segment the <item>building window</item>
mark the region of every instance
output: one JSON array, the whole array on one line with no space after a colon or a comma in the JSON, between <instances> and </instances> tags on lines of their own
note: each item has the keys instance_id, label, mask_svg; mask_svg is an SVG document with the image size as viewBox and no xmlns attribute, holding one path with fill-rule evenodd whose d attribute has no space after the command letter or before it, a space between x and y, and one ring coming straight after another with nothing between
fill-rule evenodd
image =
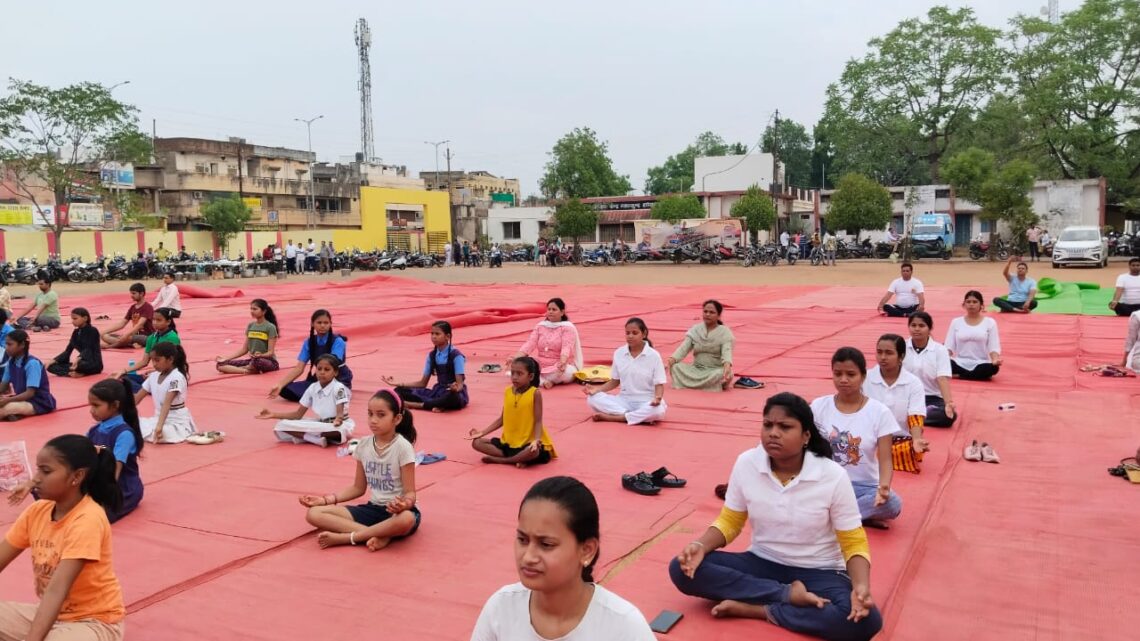
<instances>
[{"instance_id":1,"label":"building window","mask_svg":"<svg viewBox=\"0 0 1140 641\"><path fill-rule=\"evenodd\" d=\"M521 239L521 222L517 221L512 222L503 222L502 224L503 236L504 240L517 240Z\"/></svg>"},{"instance_id":2,"label":"building window","mask_svg":"<svg viewBox=\"0 0 1140 641\"><path fill-rule=\"evenodd\" d=\"M297 200L296 207L299 209L305 209L307 210L309 206L307 197L299 197L295 200Z\"/></svg>"},{"instance_id":3,"label":"building window","mask_svg":"<svg viewBox=\"0 0 1140 641\"><path fill-rule=\"evenodd\" d=\"M893 200L899 201L904 200L905 194L900 191L892 191L891 194Z\"/></svg>"},{"instance_id":4,"label":"building window","mask_svg":"<svg viewBox=\"0 0 1140 641\"><path fill-rule=\"evenodd\" d=\"M994 232L994 221L990 220L982 219L980 221L980 232L984 234L988 234Z\"/></svg>"},{"instance_id":5,"label":"building window","mask_svg":"<svg viewBox=\"0 0 1140 641\"><path fill-rule=\"evenodd\" d=\"M935 199L949 199L951 196L951 189L937 189L935 192Z\"/></svg>"}]
</instances>

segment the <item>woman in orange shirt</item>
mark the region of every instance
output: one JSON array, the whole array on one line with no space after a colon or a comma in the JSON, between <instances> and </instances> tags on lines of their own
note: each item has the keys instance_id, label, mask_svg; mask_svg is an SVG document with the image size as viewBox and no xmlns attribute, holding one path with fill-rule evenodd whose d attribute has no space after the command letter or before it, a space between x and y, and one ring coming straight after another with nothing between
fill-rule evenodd
<instances>
[{"instance_id":1,"label":"woman in orange shirt","mask_svg":"<svg viewBox=\"0 0 1140 641\"><path fill-rule=\"evenodd\" d=\"M115 510L121 501L121 493L114 475L116 461L110 449L97 448L86 436L65 434L50 441L38 452L32 482L40 499L23 511L0 544L0 572L27 548L31 550L36 593L40 600L40 605L0 602L0 637L42 641L50 634L54 641L116 641L122 639L125 613L121 588L112 568L111 528L104 508Z\"/></svg>"}]
</instances>

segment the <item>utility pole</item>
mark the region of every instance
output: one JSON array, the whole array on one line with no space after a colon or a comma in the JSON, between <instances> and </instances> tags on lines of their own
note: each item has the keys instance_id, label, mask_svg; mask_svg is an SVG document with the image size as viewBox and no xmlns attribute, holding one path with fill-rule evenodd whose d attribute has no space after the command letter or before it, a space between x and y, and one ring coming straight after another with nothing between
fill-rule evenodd
<instances>
[{"instance_id":1,"label":"utility pole","mask_svg":"<svg viewBox=\"0 0 1140 641\"><path fill-rule=\"evenodd\" d=\"M778 182L779 158L779 132L778 130L780 121L778 108L774 114L774 122L772 132L772 145L773 167L772 180L769 192L772 197L774 197L777 211L776 222L776 231L779 232L780 224L779 199L777 194L772 193Z\"/></svg>"},{"instance_id":2,"label":"utility pole","mask_svg":"<svg viewBox=\"0 0 1140 641\"><path fill-rule=\"evenodd\" d=\"M451 201L451 159L453 157L448 144L445 150L445 154L447 171L447 188L449 207L449 212L451 221L453 238L456 233L457 219L455 212L455 208ZM447 143L450 141L443 141ZM438 176L438 168L437 173Z\"/></svg>"},{"instance_id":3,"label":"utility pole","mask_svg":"<svg viewBox=\"0 0 1140 641\"><path fill-rule=\"evenodd\" d=\"M309 210L307 214L306 228L310 228L315 227L316 216L315 213L315 195L313 171L315 155L313 157L311 137L311 126L314 121L324 118L322 114L310 119L293 118L296 121L306 124L308 137L309 165Z\"/></svg>"},{"instance_id":4,"label":"utility pole","mask_svg":"<svg viewBox=\"0 0 1140 641\"><path fill-rule=\"evenodd\" d=\"M439 184L439 159L438 150L439 146L447 144L451 141L445 140L443 141L435 142L425 141L426 144L434 147L435 153L435 179L433 185L433 190L438 190Z\"/></svg>"}]
</instances>

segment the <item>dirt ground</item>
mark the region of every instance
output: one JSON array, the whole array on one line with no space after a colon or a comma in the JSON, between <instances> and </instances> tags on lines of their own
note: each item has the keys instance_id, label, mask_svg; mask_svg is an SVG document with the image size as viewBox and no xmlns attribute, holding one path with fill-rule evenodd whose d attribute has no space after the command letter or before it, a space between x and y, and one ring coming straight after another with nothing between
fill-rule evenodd
<instances>
[{"instance_id":1,"label":"dirt ground","mask_svg":"<svg viewBox=\"0 0 1140 641\"><path fill-rule=\"evenodd\" d=\"M410 268L404 271L384 272L355 272L348 277L315 275L291 276L280 282L275 277L229 280L192 281L192 285L202 287L236 286L300 281L309 282L323 278L340 280L385 273L401 277L453 283L586 284L698 285L703 284L736 285L821 285L886 286L898 273L898 265L888 261L841 260L836 267L814 267L808 264L743 267L734 262L715 265L657 263L603 267L566 266L554 268L518 263L507 263L501 268L478 267ZM928 286L1000 285L1003 264L984 261L954 261L920 261L915 268L915 275ZM1051 277L1062 280L1098 283L1104 287L1112 287L1118 275L1127 271L1126 261L1115 261L1106 269L1075 268L1053 269L1048 262L1030 264L1030 275L1036 278ZM103 283L56 283L53 288L61 295L124 292L129 284L126 280ZM8 287L14 297L34 295L36 287L13 284ZM160 282L150 279L146 284L149 292L158 288Z\"/></svg>"}]
</instances>

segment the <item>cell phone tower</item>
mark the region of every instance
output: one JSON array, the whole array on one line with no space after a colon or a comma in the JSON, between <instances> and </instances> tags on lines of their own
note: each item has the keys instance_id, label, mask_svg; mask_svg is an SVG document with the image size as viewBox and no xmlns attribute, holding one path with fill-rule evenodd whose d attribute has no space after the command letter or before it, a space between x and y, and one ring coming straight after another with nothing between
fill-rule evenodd
<instances>
[{"instance_id":1,"label":"cell phone tower","mask_svg":"<svg viewBox=\"0 0 1140 641\"><path fill-rule=\"evenodd\" d=\"M359 18L354 29L354 37L358 52L359 72L358 89L360 93L361 109L361 152L365 162L372 162L375 156L371 100L371 76L369 54L371 43L371 33L367 21L363 18Z\"/></svg>"}]
</instances>

